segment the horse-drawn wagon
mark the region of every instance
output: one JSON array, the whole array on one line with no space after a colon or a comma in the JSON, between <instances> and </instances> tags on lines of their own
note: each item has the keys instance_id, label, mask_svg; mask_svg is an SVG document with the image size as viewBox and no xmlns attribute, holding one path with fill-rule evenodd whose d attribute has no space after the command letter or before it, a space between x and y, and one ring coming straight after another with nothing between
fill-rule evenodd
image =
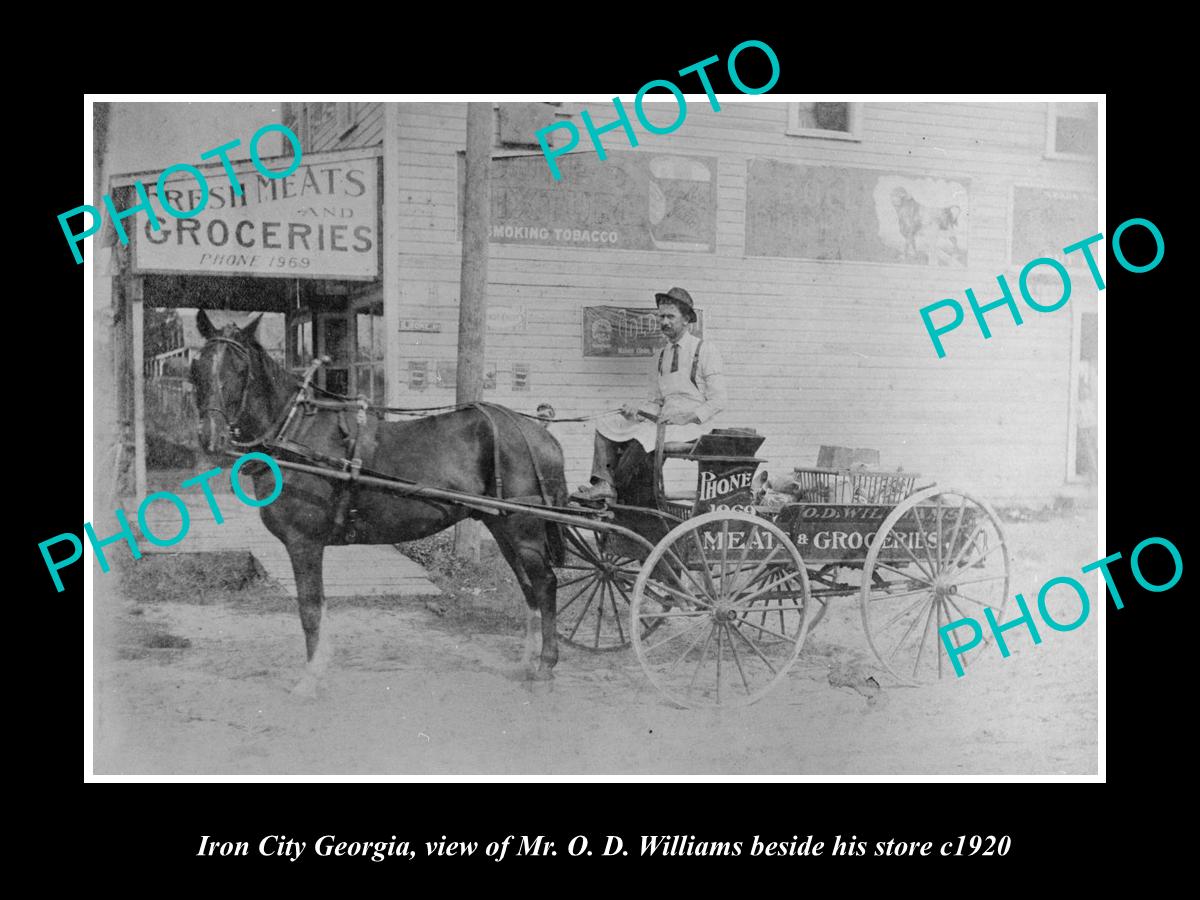
<instances>
[{"instance_id":1,"label":"horse-drawn wagon","mask_svg":"<svg viewBox=\"0 0 1200 900\"><path fill-rule=\"evenodd\" d=\"M664 443L662 427L650 466L654 506L612 504L612 521L658 541L648 556L620 536L568 528L570 558L559 580L558 625L563 640L596 651L620 649L631 644L651 680L670 698L686 706L752 703L781 681L803 647L808 632L823 618L834 599L858 597L865 639L883 672L904 684L919 684L948 675L952 670L938 628L989 608L999 620L1007 598L1009 561L1001 522L987 503L963 491L926 486L915 491L916 474L832 467L797 469L789 481L794 493L787 503L766 504L766 477L753 477L763 460L754 455L766 438L746 429L717 430L689 444ZM672 457L696 462L696 490L677 494L664 488L663 463ZM636 493L638 479L617 488Z\"/></svg>"},{"instance_id":2,"label":"horse-drawn wagon","mask_svg":"<svg viewBox=\"0 0 1200 900\"><path fill-rule=\"evenodd\" d=\"M557 660L557 638L596 652L631 647L649 677L664 695L684 706L751 704L785 679L811 631L836 599L858 597L865 637L881 671L904 684L919 683L948 675L951 670L939 628L982 611L1001 619L1008 593L1009 558L1000 521L988 504L964 491L915 486L914 474L825 467L795 470L788 502L766 503L756 453L766 438L748 429L719 429L685 445L666 442L662 425L653 457L618 469L618 503L567 503L561 449L538 418L482 402L404 423L383 421L387 411L347 398L316 399L312 383L318 360L298 385L257 347L253 327L217 331L198 318L208 343L193 370L210 452L229 446L265 450L287 474L281 499L263 510L264 522L287 545L295 571L310 668L300 686L312 689L327 657L319 633L324 604L320 562L324 546L342 543L393 543L433 534L468 516L481 519L495 537L527 599L526 663L530 662L535 611L541 614L540 676L548 677ZM674 458L696 464L696 490L677 494L664 486L664 464ZM961 662L982 651L957 649Z\"/></svg>"}]
</instances>

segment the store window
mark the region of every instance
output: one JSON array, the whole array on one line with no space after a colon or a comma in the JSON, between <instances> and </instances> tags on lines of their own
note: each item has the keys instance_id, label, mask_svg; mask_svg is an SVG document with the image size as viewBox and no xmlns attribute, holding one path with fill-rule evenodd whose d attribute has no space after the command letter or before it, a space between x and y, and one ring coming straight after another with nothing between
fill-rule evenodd
<instances>
[{"instance_id":1,"label":"store window","mask_svg":"<svg viewBox=\"0 0 1200 900\"><path fill-rule=\"evenodd\" d=\"M861 140L861 104L845 102L810 102L789 104L787 134L799 136L846 140Z\"/></svg>"},{"instance_id":2,"label":"store window","mask_svg":"<svg viewBox=\"0 0 1200 900\"><path fill-rule=\"evenodd\" d=\"M297 374L302 374L304 370L312 361L314 352L313 333L313 323L310 315L304 314L292 320L288 333L287 352L287 362L288 368Z\"/></svg>"},{"instance_id":3,"label":"store window","mask_svg":"<svg viewBox=\"0 0 1200 900\"><path fill-rule=\"evenodd\" d=\"M374 404L383 404L385 400L385 386L384 363L386 348L382 303L378 302L369 306L357 309L355 313L356 346L354 363L355 377L355 392L366 397Z\"/></svg>"},{"instance_id":4,"label":"store window","mask_svg":"<svg viewBox=\"0 0 1200 900\"><path fill-rule=\"evenodd\" d=\"M1074 159L1096 158L1098 146L1098 125L1097 104L1093 102L1061 102L1048 104L1046 155L1051 158Z\"/></svg>"}]
</instances>

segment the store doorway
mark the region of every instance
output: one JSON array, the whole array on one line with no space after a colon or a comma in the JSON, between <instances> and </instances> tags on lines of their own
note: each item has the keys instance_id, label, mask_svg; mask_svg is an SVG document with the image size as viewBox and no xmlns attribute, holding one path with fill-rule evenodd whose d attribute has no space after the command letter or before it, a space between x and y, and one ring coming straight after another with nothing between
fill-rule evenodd
<instances>
[{"instance_id":1,"label":"store doorway","mask_svg":"<svg viewBox=\"0 0 1200 900\"><path fill-rule=\"evenodd\" d=\"M315 383L323 390L348 397L363 397L373 404L386 404L385 364L385 340L382 299L365 299L336 304L337 309L324 305L298 311L290 317L287 352L288 366L295 375L302 375L316 355L327 357L329 362L318 370Z\"/></svg>"}]
</instances>

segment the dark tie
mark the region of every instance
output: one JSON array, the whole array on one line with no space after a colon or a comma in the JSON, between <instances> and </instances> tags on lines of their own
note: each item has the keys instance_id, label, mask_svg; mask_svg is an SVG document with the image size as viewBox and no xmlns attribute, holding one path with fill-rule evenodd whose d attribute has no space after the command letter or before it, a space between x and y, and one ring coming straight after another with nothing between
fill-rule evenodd
<instances>
[{"instance_id":1,"label":"dark tie","mask_svg":"<svg viewBox=\"0 0 1200 900\"><path fill-rule=\"evenodd\" d=\"M679 355L679 347L678 343L672 344L673 350L672 361L670 371L674 372L678 371Z\"/></svg>"}]
</instances>

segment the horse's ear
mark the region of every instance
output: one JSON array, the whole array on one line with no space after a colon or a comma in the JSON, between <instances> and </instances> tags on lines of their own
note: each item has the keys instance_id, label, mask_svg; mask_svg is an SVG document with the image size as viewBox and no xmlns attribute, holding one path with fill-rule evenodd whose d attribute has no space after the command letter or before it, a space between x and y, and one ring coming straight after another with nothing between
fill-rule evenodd
<instances>
[{"instance_id":1,"label":"horse's ear","mask_svg":"<svg viewBox=\"0 0 1200 900\"><path fill-rule=\"evenodd\" d=\"M248 340L257 342L257 335L256 333L262 318L262 313L258 313L242 330L243 336Z\"/></svg>"},{"instance_id":2,"label":"horse's ear","mask_svg":"<svg viewBox=\"0 0 1200 900\"><path fill-rule=\"evenodd\" d=\"M196 321L197 328L200 334L206 341L212 338L217 333L217 329L212 324L205 311L202 309L197 312Z\"/></svg>"}]
</instances>

